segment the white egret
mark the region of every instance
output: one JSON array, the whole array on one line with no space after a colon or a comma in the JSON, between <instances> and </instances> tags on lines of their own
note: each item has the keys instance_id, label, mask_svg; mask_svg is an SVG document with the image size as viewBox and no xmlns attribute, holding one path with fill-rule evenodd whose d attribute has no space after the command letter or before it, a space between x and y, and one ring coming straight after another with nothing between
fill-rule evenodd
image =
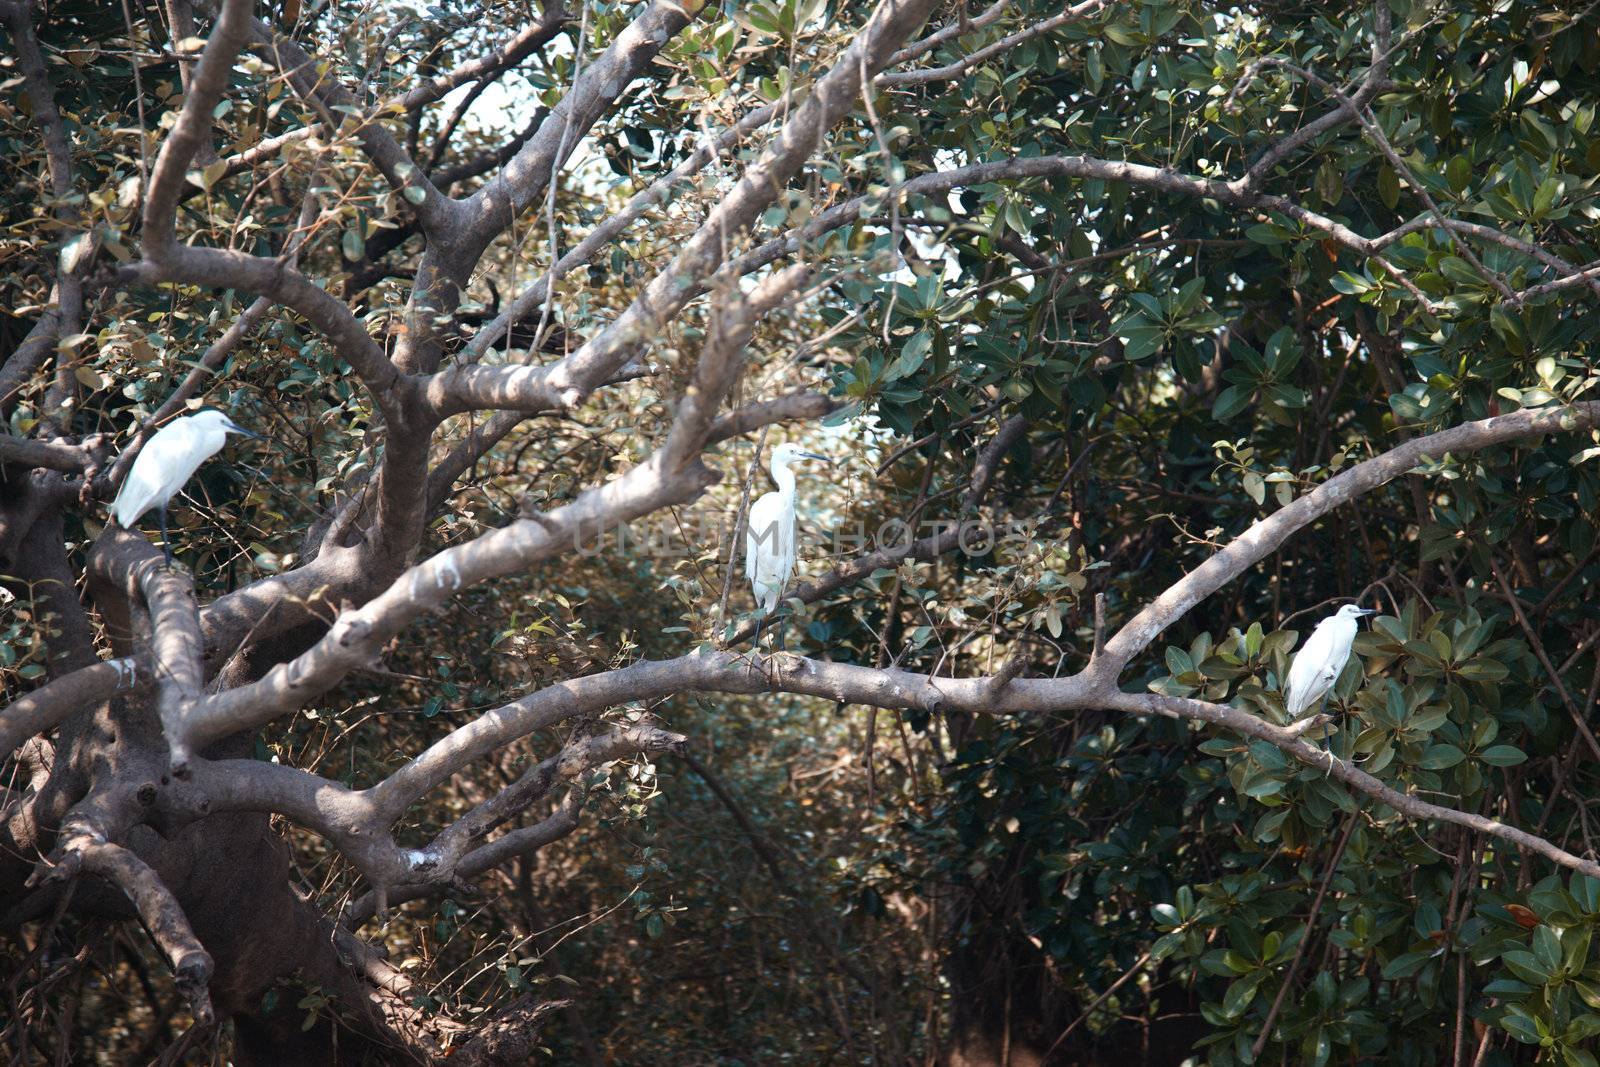
<instances>
[{"instance_id":1,"label":"white egret","mask_svg":"<svg viewBox=\"0 0 1600 1067\"><path fill-rule=\"evenodd\" d=\"M814 459L829 462L827 457L804 451L791 443L781 443L774 449L770 463L771 474L778 487L777 491L765 493L751 506L746 531L746 573L752 584L752 591L763 617L775 611L793 571L796 560L796 476L788 467L798 459Z\"/></svg>"},{"instance_id":2,"label":"white egret","mask_svg":"<svg viewBox=\"0 0 1600 1067\"><path fill-rule=\"evenodd\" d=\"M120 526L131 529L138 518L154 507L159 508L164 550L169 566L172 556L167 529L167 505L204 461L222 448L230 432L260 440L259 435L238 426L222 412L208 409L174 420L157 431L139 452L111 507L111 512Z\"/></svg>"},{"instance_id":3,"label":"white egret","mask_svg":"<svg viewBox=\"0 0 1600 1067\"><path fill-rule=\"evenodd\" d=\"M1295 656L1287 674L1283 689L1288 717L1297 721L1324 699L1349 660L1360 617L1375 613L1348 603L1318 625Z\"/></svg>"}]
</instances>

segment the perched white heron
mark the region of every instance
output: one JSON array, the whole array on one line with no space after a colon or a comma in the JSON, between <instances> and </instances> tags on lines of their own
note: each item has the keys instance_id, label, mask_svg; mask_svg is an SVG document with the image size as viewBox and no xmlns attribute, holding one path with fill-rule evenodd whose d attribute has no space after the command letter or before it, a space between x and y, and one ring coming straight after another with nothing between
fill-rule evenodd
<instances>
[{"instance_id":1,"label":"perched white heron","mask_svg":"<svg viewBox=\"0 0 1600 1067\"><path fill-rule=\"evenodd\" d=\"M1307 714L1323 700L1336 681L1350 657L1360 618L1375 612L1348 603L1319 624L1296 654L1288 671L1283 689L1287 713L1291 720L1297 720Z\"/></svg>"},{"instance_id":2,"label":"perched white heron","mask_svg":"<svg viewBox=\"0 0 1600 1067\"><path fill-rule=\"evenodd\" d=\"M773 450L769 469L779 489L761 496L751 507L746 530L746 573L752 584L752 590L763 617L775 611L795 566L796 558L796 476L788 467L798 459L814 459L828 462L827 457L804 451L791 443L781 443Z\"/></svg>"},{"instance_id":3,"label":"perched white heron","mask_svg":"<svg viewBox=\"0 0 1600 1067\"><path fill-rule=\"evenodd\" d=\"M153 507L159 508L164 549L170 566L172 555L167 530L167 505L203 462L222 448L229 432L260 439L258 435L237 425L222 412L207 409L173 420L151 436L135 459L111 506L112 515L121 526L128 528Z\"/></svg>"}]
</instances>

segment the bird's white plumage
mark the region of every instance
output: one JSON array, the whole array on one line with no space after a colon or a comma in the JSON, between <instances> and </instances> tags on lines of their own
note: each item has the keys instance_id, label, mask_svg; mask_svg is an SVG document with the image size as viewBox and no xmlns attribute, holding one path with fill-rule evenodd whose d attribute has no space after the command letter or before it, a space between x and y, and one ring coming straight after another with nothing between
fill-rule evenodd
<instances>
[{"instance_id":1,"label":"bird's white plumage","mask_svg":"<svg viewBox=\"0 0 1600 1067\"><path fill-rule=\"evenodd\" d=\"M1349 659L1361 615L1371 614L1355 605L1345 605L1334 615L1320 622L1293 659L1284 686L1286 709L1291 720L1300 718L1317 705L1332 687Z\"/></svg>"},{"instance_id":2,"label":"bird's white plumage","mask_svg":"<svg viewBox=\"0 0 1600 1067\"><path fill-rule=\"evenodd\" d=\"M799 458L824 458L803 451L785 442L774 449L770 469L778 490L761 495L751 507L746 528L746 574L751 582L754 596L763 614L774 612L796 564L796 478L788 465Z\"/></svg>"},{"instance_id":3,"label":"bird's white plumage","mask_svg":"<svg viewBox=\"0 0 1600 1067\"><path fill-rule=\"evenodd\" d=\"M164 508L206 459L221 449L229 431L237 428L220 412L208 410L174 420L155 433L138 454L111 507L112 514L121 526L129 527L151 508Z\"/></svg>"},{"instance_id":4,"label":"bird's white plumage","mask_svg":"<svg viewBox=\"0 0 1600 1067\"><path fill-rule=\"evenodd\" d=\"M746 573L751 582L754 595L764 614L773 611L796 563L795 534L795 514L792 484L789 493L770 492L759 498L751 508L746 538Z\"/></svg>"}]
</instances>

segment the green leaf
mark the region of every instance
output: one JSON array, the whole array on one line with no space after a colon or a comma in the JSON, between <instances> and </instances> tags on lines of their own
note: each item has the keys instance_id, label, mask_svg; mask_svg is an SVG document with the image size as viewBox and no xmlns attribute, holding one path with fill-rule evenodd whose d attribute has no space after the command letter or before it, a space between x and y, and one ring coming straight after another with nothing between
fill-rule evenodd
<instances>
[{"instance_id":1,"label":"green leaf","mask_svg":"<svg viewBox=\"0 0 1600 1067\"><path fill-rule=\"evenodd\" d=\"M1431 958L1437 954L1437 950L1430 948L1403 953L1389 961L1382 970L1382 977L1387 980L1397 980L1413 976Z\"/></svg>"},{"instance_id":2,"label":"green leaf","mask_svg":"<svg viewBox=\"0 0 1600 1067\"><path fill-rule=\"evenodd\" d=\"M1514 1008L1500 1020L1500 1025L1516 1039L1527 1044L1535 1044L1540 1042L1542 1038L1538 1028L1532 1019L1520 1013Z\"/></svg>"},{"instance_id":3,"label":"green leaf","mask_svg":"<svg viewBox=\"0 0 1600 1067\"><path fill-rule=\"evenodd\" d=\"M1575 873L1572 877L1569 891L1572 897L1586 913L1600 912L1600 880L1581 873Z\"/></svg>"},{"instance_id":4,"label":"green leaf","mask_svg":"<svg viewBox=\"0 0 1600 1067\"><path fill-rule=\"evenodd\" d=\"M1541 925L1535 929L1532 940L1534 953L1545 971L1552 975L1560 969L1563 957L1559 935L1548 925Z\"/></svg>"},{"instance_id":5,"label":"green leaf","mask_svg":"<svg viewBox=\"0 0 1600 1067\"><path fill-rule=\"evenodd\" d=\"M914 373L923 365L932 347L932 335L926 330L919 330L910 337L902 347L898 356L884 372L884 381L894 381L908 376Z\"/></svg>"},{"instance_id":6,"label":"green leaf","mask_svg":"<svg viewBox=\"0 0 1600 1067\"><path fill-rule=\"evenodd\" d=\"M1165 321L1166 313L1160 301L1151 294L1140 292L1129 294L1129 300L1154 322Z\"/></svg>"},{"instance_id":7,"label":"green leaf","mask_svg":"<svg viewBox=\"0 0 1600 1067\"><path fill-rule=\"evenodd\" d=\"M1380 199L1386 207L1392 210L1396 208L1400 194L1400 184L1398 176L1391 167L1385 164L1378 170L1377 185Z\"/></svg>"},{"instance_id":8,"label":"green leaf","mask_svg":"<svg viewBox=\"0 0 1600 1067\"><path fill-rule=\"evenodd\" d=\"M1546 969L1532 953L1519 950L1505 953L1502 957L1502 961L1518 978L1535 986L1541 986L1547 983L1552 974L1552 970Z\"/></svg>"},{"instance_id":9,"label":"green leaf","mask_svg":"<svg viewBox=\"0 0 1600 1067\"><path fill-rule=\"evenodd\" d=\"M1514 746L1501 744L1494 746L1479 753L1479 758L1484 762L1493 766L1504 767L1514 766L1525 762L1528 757L1524 752Z\"/></svg>"},{"instance_id":10,"label":"green leaf","mask_svg":"<svg viewBox=\"0 0 1600 1067\"><path fill-rule=\"evenodd\" d=\"M1445 171L1446 180L1454 193L1461 194L1467 187L1473 174L1470 162L1463 156L1458 154L1452 157L1446 166Z\"/></svg>"},{"instance_id":11,"label":"green leaf","mask_svg":"<svg viewBox=\"0 0 1600 1067\"><path fill-rule=\"evenodd\" d=\"M1255 224L1246 229L1245 234L1248 239L1256 243L1268 246L1287 244L1289 239L1279 234L1277 230L1266 224Z\"/></svg>"},{"instance_id":12,"label":"green leaf","mask_svg":"<svg viewBox=\"0 0 1600 1067\"><path fill-rule=\"evenodd\" d=\"M1224 996L1223 1003L1223 1012L1229 1017L1237 1017L1247 1008L1261 985L1264 975L1252 975L1239 979L1230 985Z\"/></svg>"},{"instance_id":13,"label":"green leaf","mask_svg":"<svg viewBox=\"0 0 1600 1067\"><path fill-rule=\"evenodd\" d=\"M1349 295L1359 295L1374 288L1371 282L1348 271L1341 271L1331 279L1330 283L1337 292Z\"/></svg>"},{"instance_id":14,"label":"green leaf","mask_svg":"<svg viewBox=\"0 0 1600 1067\"><path fill-rule=\"evenodd\" d=\"M1419 767L1431 770L1441 770L1455 766L1465 758L1463 752L1453 745L1441 743L1429 746L1417 763Z\"/></svg>"},{"instance_id":15,"label":"green leaf","mask_svg":"<svg viewBox=\"0 0 1600 1067\"><path fill-rule=\"evenodd\" d=\"M1126 330L1122 335L1125 359L1132 361L1142 360L1154 354L1163 346L1165 339L1164 333L1160 328L1152 326L1139 326Z\"/></svg>"},{"instance_id":16,"label":"green leaf","mask_svg":"<svg viewBox=\"0 0 1600 1067\"><path fill-rule=\"evenodd\" d=\"M415 185L406 185L402 191L402 195L408 202L414 206L419 206L423 204L426 199L426 192L422 187Z\"/></svg>"},{"instance_id":17,"label":"green leaf","mask_svg":"<svg viewBox=\"0 0 1600 1067\"><path fill-rule=\"evenodd\" d=\"M1483 681L1490 682L1504 680L1509 674L1509 669L1503 664L1495 660L1480 657L1474 659L1458 667L1458 673L1464 678L1474 681Z\"/></svg>"},{"instance_id":18,"label":"green leaf","mask_svg":"<svg viewBox=\"0 0 1600 1067\"><path fill-rule=\"evenodd\" d=\"M1243 478L1243 487L1247 493L1258 506L1264 503L1265 495L1265 481L1259 473L1251 471L1245 474Z\"/></svg>"},{"instance_id":19,"label":"green leaf","mask_svg":"<svg viewBox=\"0 0 1600 1067\"><path fill-rule=\"evenodd\" d=\"M341 247L345 258L353 263L364 258L365 248L363 237L357 229L353 227L345 230L341 240Z\"/></svg>"},{"instance_id":20,"label":"green leaf","mask_svg":"<svg viewBox=\"0 0 1600 1067\"><path fill-rule=\"evenodd\" d=\"M1249 404L1253 391L1239 385L1230 385L1222 390L1218 395L1212 409L1212 419L1220 422L1229 420L1243 411Z\"/></svg>"}]
</instances>

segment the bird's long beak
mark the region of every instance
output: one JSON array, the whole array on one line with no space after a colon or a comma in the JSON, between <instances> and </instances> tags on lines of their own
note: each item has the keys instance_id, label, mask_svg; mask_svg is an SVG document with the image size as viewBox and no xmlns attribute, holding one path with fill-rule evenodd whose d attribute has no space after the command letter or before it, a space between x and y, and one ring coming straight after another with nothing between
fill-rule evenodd
<instances>
[{"instance_id":1,"label":"bird's long beak","mask_svg":"<svg viewBox=\"0 0 1600 1067\"><path fill-rule=\"evenodd\" d=\"M229 432L236 433L251 439L258 440L266 440L263 436L259 434L241 427L230 421L226 428Z\"/></svg>"},{"instance_id":2,"label":"bird's long beak","mask_svg":"<svg viewBox=\"0 0 1600 1067\"><path fill-rule=\"evenodd\" d=\"M1364 616L1369 616L1377 613L1377 609L1358 609L1359 613Z\"/></svg>"},{"instance_id":3,"label":"bird's long beak","mask_svg":"<svg viewBox=\"0 0 1600 1067\"><path fill-rule=\"evenodd\" d=\"M834 461L829 457L814 453L806 452L798 452L797 455L802 458L817 460L829 463Z\"/></svg>"}]
</instances>

